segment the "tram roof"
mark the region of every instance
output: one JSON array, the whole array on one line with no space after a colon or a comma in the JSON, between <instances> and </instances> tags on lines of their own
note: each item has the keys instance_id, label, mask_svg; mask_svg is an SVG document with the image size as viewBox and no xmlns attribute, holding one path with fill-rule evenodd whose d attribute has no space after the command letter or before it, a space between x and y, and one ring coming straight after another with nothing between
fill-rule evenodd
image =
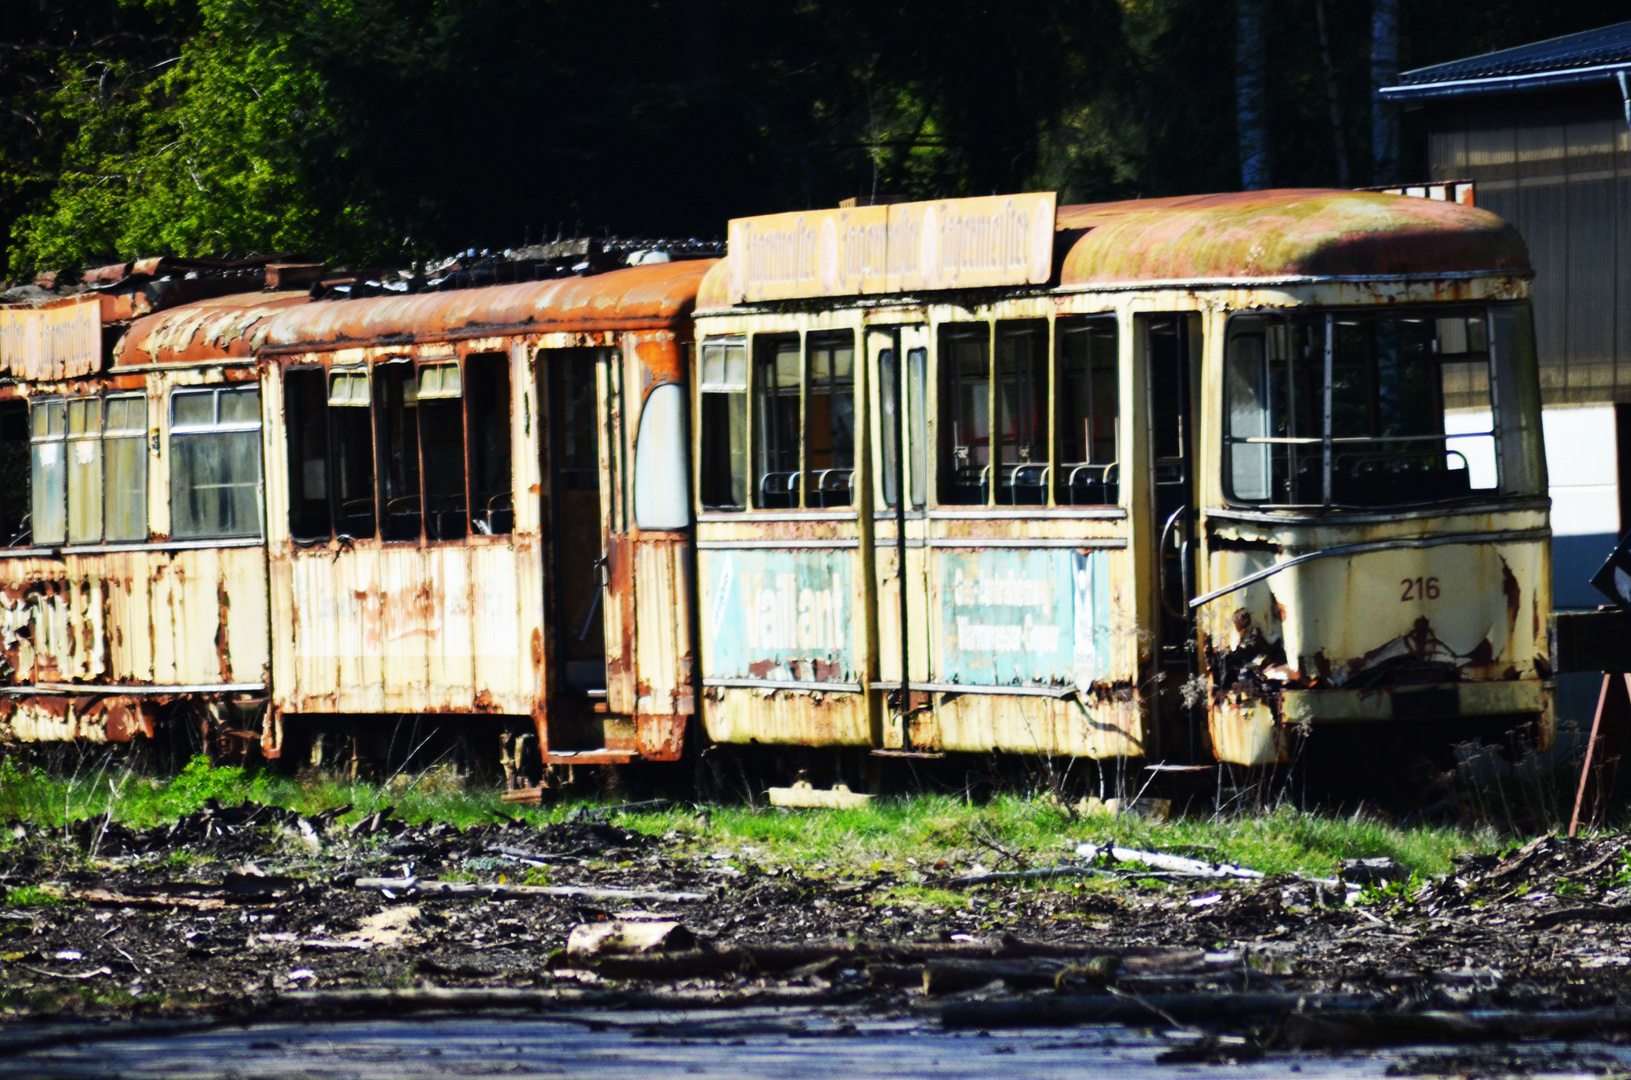
<instances>
[{"instance_id":1,"label":"tram roof","mask_svg":"<svg viewBox=\"0 0 1631 1080\"><path fill-rule=\"evenodd\" d=\"M687 260L636 266L594 275L487 287L337 301L311 301L306 292L238 294L178 307L137 321L118 345L115 363L120 366L157 363L194 364L245 357L265 348L281 352L399 344L420 340L558 331L643 329L671 325L690 310L702 278L715 260Z\"/></svg>"},{"instance_id":2,"label":"tram roof","mask_svg":"<svg viewBox=\"0 0 1631 1080\"><path fill-rule=\"evenodd\" d=\"M1381 193L1313 189L1285 189L1068 206L1059 207L1055 226L1060 232L1085 231L1068 249L1059 270L1060 287L1107 284L1254 279L1426 276L1487 272L1528 272L1528 252L1517 230L1493 213L1457 203Z\"/></svg>"},{"instance_id":3,"label":"tram roof","mask_svg":"<svg viewBox=\"0 0 1631 1080\"><path fill-rule=\"evenodd\" d=\"M250 358L263 341L271 318L289 308L311 302L308 290L240 293L193 302L135 320L116 345L113 366L126 368L154 364L189 365Z\"/></svg>"},{"instance_id":4,"label":"tram roof","mask_svg":"<svg viewBox=\"0 0 1631 1080\"><path fill-rule=\"evenodd\" d=\"M1056 255L1054 279L1060 289L1122 286L1362 277L1411 277L1530 271L1528 252L1517 230L1493 213L1457 203L1383 193L1320 189L1269 190L1058 206L1055 225L1064 255ZM732 308L728 267L723 260L702 285L697 305L701 312Z\"/></svg>"}]
</instances>

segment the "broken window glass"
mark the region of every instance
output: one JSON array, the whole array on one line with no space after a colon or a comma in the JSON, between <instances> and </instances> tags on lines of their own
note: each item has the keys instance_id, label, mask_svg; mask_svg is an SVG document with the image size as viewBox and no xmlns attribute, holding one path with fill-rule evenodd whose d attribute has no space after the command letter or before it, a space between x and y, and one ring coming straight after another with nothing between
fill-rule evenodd
<instances>
[{"instance_id":1,"label":"broken window glass","mask_svg":"<svg viewBox=\"0 0 1631 1080\"><path fill-rule=\"evenodd\" d=\"M512 491L510 362L507 354L473 354L465 360L465 388L466 424L469 445L470 529L475 535L509 535L514 529L514 507Z\"/></svg>"},{"instance_id":2,"label":"broken window glass","mask_svg":"<svg viewBox=\"0 0 1631 1080\"><path fill-rule=\"evenodd\" d=\"M327 405L329 465L325 482L334 536L352 539L374 538L377 534L376 485L376 465L369 375L364 369L339 370L330 374ZM304 471L314 479L323 471L308 464Z\"/></svg>"},{"instance_id":3,"label":"broken window glass","mask_svg":"<svg viewBox=\"0 0 1631 1080\"><path fill-rule=\"evenodd\" d=\"M1057 323L1056 349L1058 410L1058 462L1055 475L1055 501L1060 505L1113 505L1119 500L1119 473L1117 463L1117 421L1119 413L1118 334L1114 317Z\"/></svg>"},{"instance_id":4,"label":"broken window glass","mask_svg":"<svg viewBox=\"0 0 1631 1080\"><path fill-rule=\"evenodd\" d=\"M703 508L714 510L741 510L747 507L748 464L747 455L747 368L745 344L738 338L705 342L703 346L700 384L700 491Z\"/></svg>"},{"instance_id":5,"label":"broken window glass","mask_svg":"<svg viewBox=\"0 0 1631 1080\"><path fill-rule=\"evenodd\" d=\"M261 425L258 387L250 386L177 390L171 398L170 483L172 536L178 539L244 537L261 535Z\"/></svg>"},{"instance_id":6,"label":"broken window glass","mask_svg":"<svg viewBox=\"0 0 1631 1080\"><path fill-rule=\"evenodd\" d=\"M805 449L807 505L817 507L847 506L851 504L855 462L855 411L853 334L846 332L841 335L811 337L807 367L809 383L806 394L806 425L808 443Z\"/></svg>"},{"instance_id":7,"label":"broken window glass","mask_svg":"<svg viewBox=\"0 0 1631 1080\"><path fill-rule=\"evenodd\" d=\"M283 394L288 455L289 527L291 537L296 544L318 543L332 538L332 525L328 495L329 487L328 407L324 373L320 368L292 369L285 373Z\"/></svg>"},{"instance_id":8,"label":"broken window glass","mask_svg":"<svg viewBox=\"0 0 1631 1080\"><path fill-rule=\"evenodd\" d=\"M990 369L989 330L986 324L950 324L942 329L940 356L942 371L940 414L943 449L940 469L939 502L946 505L986 505L990 482L990 418L989 401Z\"/></svg>"},{"instance_id":9,"label":"broken window glass","mask_svg":"<svg viewBox=\"0 0 1631 1080\"><path fill-rule=\"evenodd\" d=\"M757 468L755 475L755 505L762 508L796 508L801 504L799 482L801 358L798 338L794 336L755 339L754 399Z\"/></svg>"}]
</instances>

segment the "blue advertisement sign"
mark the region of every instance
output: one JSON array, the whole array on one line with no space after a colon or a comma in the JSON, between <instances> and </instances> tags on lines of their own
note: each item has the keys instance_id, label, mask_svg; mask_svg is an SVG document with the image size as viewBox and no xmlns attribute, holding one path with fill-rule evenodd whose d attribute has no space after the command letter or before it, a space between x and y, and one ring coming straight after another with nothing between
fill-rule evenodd
<instances>
[{"instance_id":1,"label":"blue advertisement sign","mask_svg":"<svg viewBox=\"0 0 1631 1080\"><path fill-rule=\"evenodd\" d=\"M940 681L980 685L1087 685L1105 676L1111 664L1109 573L1106 552L1052 548L945 550L939 556L943 654L937 665Z\"/></svg>"},{"instance_id":2,"label":"blue advertisement sign","mask_svg":"<svg viewBox=\"0 0 1631 1080\"><path fill-rule=\"evenodd\" d=\"M851 655L856 612L851 610L851 549L709 549L698 553L703 584L706 673L709 677L808 682L854 682L858 679Z\"/></svg>"}]
</instances>

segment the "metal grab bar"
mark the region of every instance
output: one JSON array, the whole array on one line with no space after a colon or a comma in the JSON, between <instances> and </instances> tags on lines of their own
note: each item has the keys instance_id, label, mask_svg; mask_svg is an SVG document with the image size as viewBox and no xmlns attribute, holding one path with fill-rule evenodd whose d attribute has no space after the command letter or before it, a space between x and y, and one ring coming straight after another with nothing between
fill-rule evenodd
<instances>
[{"instance_id":1,"label":"metal grab bar","mask_svg":"<svg viewBox=\"0 0 1631 1080\"><path fill-rule=\"evenodd\" d=\"M1165 553L1168 539L1180 522L1188 513L1188 506L1181 506L1170 515L1163 527L1157 549L1161 579L1161 599L1163 608L1170 617L1179 618L1185 616L1185 609L1181 604L1175 608L1170 602L1169 591L1166 576ZM1181 542L1179 556L1182 564L1180 585L1184 592L1187 601L1187 538Z\"/></svg>"}]
</instances>

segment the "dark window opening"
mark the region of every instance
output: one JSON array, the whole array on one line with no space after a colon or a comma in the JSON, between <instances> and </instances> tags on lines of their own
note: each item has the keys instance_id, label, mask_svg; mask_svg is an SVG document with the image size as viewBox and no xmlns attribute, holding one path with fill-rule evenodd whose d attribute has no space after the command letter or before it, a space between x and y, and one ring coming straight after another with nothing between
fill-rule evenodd
<instances>
[{"instance_id":1,"label":"dark window opening","mask_svg":"<svg viewBox=\"0 0 1631 1080\"><path fill-rule=\"evenodd\" d=\"M939 475L939 503L947 505L985 505L988 500L991 461L989 392L990 380L989 330L985 324L948 325L942 329L940 353L942 370L940 398L940 421L943 447Z\"/></svg>"},{"instance_id":2,"label":"dark window opening","mask_svg":"<svg viewBox=\"0 0 1631 1080\"><path fill-rule=\"evenodd\" d=\"M747 370L745 345L739 339L703 343L700 388L700 469L699 486L703 508L713 510L744 510L747 505L748 466L747 451Z\"/></svg>"},{"instance_id":3,"label":"dark window opening","mask_svg":"<svg viewBox=\"0 0 1631 1080\"><path fill-rule=\"evenodd\" d=\"M796 508L801 504L799 478L801 361L799 341L796 337L755 338L753 391L756 422L756 439L755 505L762 508Z\"/></svg>"},{"instance_id":4,"label":"dark window opening","mask_svg":"<svg viewBox=\"0 0 1631 1080\"><path fill-rule=\"evenodd\" d=\"M383 539L387 541L416 541L422 536L423 512L421 503L418 380L412 363L403 361L377 365L373 373L375 433L379 464L378 493Z\"/></svg>"},{"instance_id":5,"label":"dark window opening","mask_svg":"<svg viewBox=\"0 0 1631 1080\"><path fill-rule=\"evenodd\" d=\"M1005 505L1038 505L1047 503L1049 464L1047 341L1047 323L1040 322L1000 323L997 330L999 468L997 472L996 502Z\"/></svg>"},{"instance_id":6,"label":"dark window opening","mask_svg":"<svg viewBox=\"0 0 1631 1080\"><path fill-rule=\"evenodd\" d=\"M1117 461L1117 420L1119 413L1119 343L1115 318L1058 323L1056 348L1058 409L1057 450L1059 460L1055 472L1055 500L1060 505L1112 505L1119 501L1119 471Z\"/></svg>"},{"instance_id":7,"label":"dark window opening","mask_svg":"<svg viewBox=\"0 0 1631 1080\"><path fill-rule=\"evenodd\" d=\"M289 483L289 529L292 540L299 545L327 541L331 536L328 469L329 465L327 389L325 373L319 369L298 369L286 372L284 379L284 401Z\"/></svg>"},{"instance_id":8,"label":"dark window opening","mask_svg":"<svg viewBox=\"0 0 1631 1080\"><path fill-rule=\"evenodd\" d=\"M417 409L424 485L423 500L426 537L433 541L460 539L467 535L471 514L465 486L466 476L463 389L460 366L457 362L423 364L418 371Z\"/></svg>"},{"instance_id":9,"label":"dark window opening","mask_svg":"<svg viewBox=\"0 0 1631 1080\"><path fill-rule=\"evenodd\" d=\"M559 454L558 483L568 491L600 491L596 366L592 360L573 357L559 366Z\"/></svg>"},{"instance_id":10,"label":"dark window opening","mask_svg":"<svg viewBox=\"0 0 1631 1080\"><path fill-rule=\"evenodd\" d=\"M514 529L511 454L511 418L512 406L509 357L504 354L480 354L469 356L465 361L466 427L469 443L469 481L471 501L470 528L475 535L509 535Z\"/></svg>"},{"instance_id":11,"label":"dark window opening","mask_svg":"<svg viewBox=\"0 0 1631 1080\"><path fill-rule=\"evenodd\" d=\"M855 408L853 336L847 332L841 335L811 337L807 364L806 419L807 444L805 454L807 505L815 507L835 507L852 505L855 468Z\"/></svg>"},{"instance_id":12,"label":"dark window opening","mask_svg":"<svg viewBox=\"0 0 1631 1080\"><path fill-rule=\"evenodd\" d=\"M31 508L29 409L26 400L0 401L0 475L9 479L0 485L0 545L9 547L26 546L32 541Z\"/></svg>"}]
</instances>

